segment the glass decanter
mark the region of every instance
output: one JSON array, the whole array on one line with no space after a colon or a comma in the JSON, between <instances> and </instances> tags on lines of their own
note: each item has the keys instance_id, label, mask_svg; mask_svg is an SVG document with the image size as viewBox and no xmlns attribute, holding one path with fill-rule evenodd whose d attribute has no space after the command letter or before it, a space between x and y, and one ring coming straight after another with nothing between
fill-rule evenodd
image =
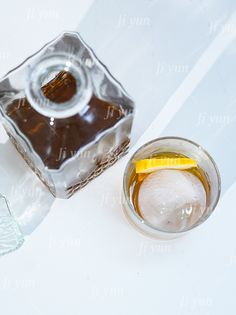
<instances>
[{"instance_id":1,"label":"glass decanter","mask_svg":"<svg viewBox=\"0 0 236 315\"><path fill-rule=\"evenodd\" d=\"M134 103L120 84L109 72L76 32L64 32L1 79L0 84L0 112L5 130L18 151L36 174L55 196L61 198L68 198L76 191L84 186L114 163L127 151L129 144L134 112Z\"/></svg>"}]
</instances>

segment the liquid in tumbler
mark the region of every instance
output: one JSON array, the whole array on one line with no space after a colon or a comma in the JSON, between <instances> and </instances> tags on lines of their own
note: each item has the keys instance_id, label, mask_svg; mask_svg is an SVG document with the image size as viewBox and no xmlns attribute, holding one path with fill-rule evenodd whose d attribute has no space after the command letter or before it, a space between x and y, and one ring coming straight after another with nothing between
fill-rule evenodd
<instances>
[{"instance_id":1,"label":"liquid in tumbler","mask_svg":"<svg viewBox=\"0 0 236 315\"><path fill-rule=\"evenodd\" d=\"M182 154L171 152L161 152L146 158L140 161L133 161L136 166L132 171L129 177L128 187L128 191L132 205L137 213L145 222L158 229L165 232L181 232L189 229L193 226L198 223L205 214L208 202L210 186L208 181L204 172L195 161Z\"/></svg>"}]
</instances>

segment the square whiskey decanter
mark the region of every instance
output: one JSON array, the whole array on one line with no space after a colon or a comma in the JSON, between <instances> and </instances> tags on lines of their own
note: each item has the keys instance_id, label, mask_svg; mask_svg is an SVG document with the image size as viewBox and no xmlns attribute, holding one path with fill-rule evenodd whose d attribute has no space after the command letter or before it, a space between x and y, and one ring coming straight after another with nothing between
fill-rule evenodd
<instances>
[{"instance_id":1,"label":"square whiskey decanter","mask_svg":"<svg viewBox=\"0 0 236 315\"><path fill-rule=\"evenodd\" d=\"M49 189L54 196L61 198L68 198L76 191L84 186L114 163L127 151L129 144L134 112L134 103L121 85L110 73L76 32L64 32L22 63L19 67L15 68L0 80L0 114L5 129L15 147L32 169Z\"/></svg>"}]
</instances>

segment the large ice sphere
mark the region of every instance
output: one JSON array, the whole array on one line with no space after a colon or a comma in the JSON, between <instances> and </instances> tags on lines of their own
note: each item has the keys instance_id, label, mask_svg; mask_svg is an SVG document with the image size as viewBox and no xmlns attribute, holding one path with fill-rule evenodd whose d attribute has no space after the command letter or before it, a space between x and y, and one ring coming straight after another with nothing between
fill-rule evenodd
<instances>
[{"instance_id":1,"label":"large ice sphere","mask_svg":"<svg viewBox=\"0 0 236 315\"><path fill-rule=\"evenodd\" d=\"M202 183L199 178L187 171L179 170L159 170L148 175L141 185L139 193L138 200L140 211L143 217L147 222L164 231L174 232L175 231L182 231L194 225L202 216L206 207L206 192Z\"/></svg>"}]
</instances>

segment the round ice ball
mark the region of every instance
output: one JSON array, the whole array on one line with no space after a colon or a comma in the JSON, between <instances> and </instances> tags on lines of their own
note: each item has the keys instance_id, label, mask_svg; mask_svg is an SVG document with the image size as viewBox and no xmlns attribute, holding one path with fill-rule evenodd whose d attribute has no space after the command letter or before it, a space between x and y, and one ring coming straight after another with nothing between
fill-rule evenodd
<instances>
[{"instance_id":1,"label":"round ice ball","mask_svg":"<svg viewBox=\"0 0 236 315\"><path fill-rule=\"evenodd\" d=\"M184 230L191 227L193 225L200 219L204 212L206 207L206 192L200 179L189 172L181 170L159 170L150 174L146 177L140 187L138 199L139 209L143 218L149 223L163 231L175 232Z\"/></svg>"}]
</instances>

